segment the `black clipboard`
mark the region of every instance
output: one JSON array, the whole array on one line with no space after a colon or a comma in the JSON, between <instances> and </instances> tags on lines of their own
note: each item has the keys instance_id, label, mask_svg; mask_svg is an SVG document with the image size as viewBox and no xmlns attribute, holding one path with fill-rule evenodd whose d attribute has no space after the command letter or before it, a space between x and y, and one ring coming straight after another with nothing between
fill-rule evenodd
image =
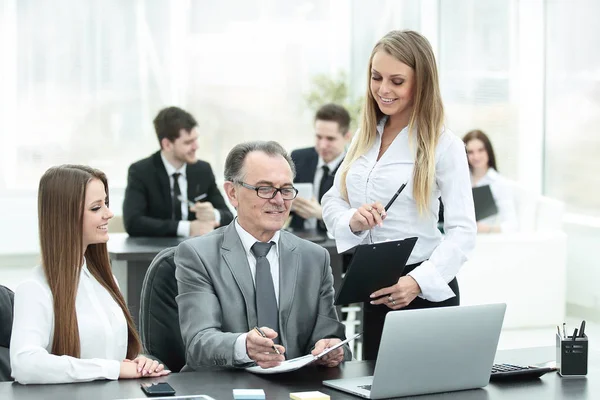
<instances>
[{"instance_id":1,"label":"black clipboard","mask_svg":"<svg viewBox=\"0 0 600 400\"><path fill-rule=\"evenodd\" d=\"M347 304L370 301L370 294L375 291L395 284L401 276L407 261L417 241L417 236L401 240L384 242L372 244L365 244L355 247L355 252L335 299L335 305Z\"/></svg>"},{"instance_id":2,"label":"black clipboard","mask_svg":"<svg viewBox=\"0 0 600 400\"><path fill-rule=\"evenodd\" d=\"M476 187L472 188L476 220L479 221L488 217L498 214L498 209L489 185L483 185L485 186Z\"/></svg>"}]
</instances>

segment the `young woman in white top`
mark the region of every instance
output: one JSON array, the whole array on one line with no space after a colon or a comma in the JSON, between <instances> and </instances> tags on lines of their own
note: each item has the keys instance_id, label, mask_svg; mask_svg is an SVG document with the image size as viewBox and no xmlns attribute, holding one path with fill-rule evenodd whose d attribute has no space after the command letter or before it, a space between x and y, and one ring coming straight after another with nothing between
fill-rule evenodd
<instances>
[{"instance_id":1,"label":"young woman in white top","mask_svg":"<svg viewBox=\"0 0 600 400\"><path fill-rule=\"evenodd\" d=\"M81 382L102 379L137 378L164 375L168 373L162 364L141 355L141 343L130 314L111 270L106 243L108 239L107 224L113 214L108 208L108 189L106 177L102 172L85 166L64 165L49 169L41 178L38 195L38 210L42 265L34 269L32 277L19 285L15 293L14 318L10 349L12 375L16 381L25 384Z\"/></svg>"},{"instance_id":2,"label":"young woman in white top","mask_svg":"<svg viewBox=\"0 0 600 400\"><path fill-rule=\"evenodd\" d=\"M364 313L363 359L376 359L385 315L390 310L459 305L459 293L455 276L475 244L476 228L468 166L463 142L442 125L444 118L434 54L427 39L414 31L391 31L375 45L369 60L368 83L360 129L353 141L346 157L335 178L334 185L323 198L323 216L328 229L334 235L338 250L342 252L362 243L396 240L416 236L418 240L405 269L405 273L396 284L376 291L371 295L372 301L365 303ZM443 241L437 226L440 195L446 207L445 218L446 237ZM386 213L384 207L403 183L407 185ZM372 273L378 273L375 265Z\"/></svg>"},{"instance_id":3,"label":"young woman in white top","mask_svg":"<svg viewBox=\"0 0 600 400\"><path fill-rule=\"evenodd\" d=\"M498 214L493 216L488 217L477 222L477 229L479 233L488 233L511 232L517 230L517 225L518 227L513 191L510 183L497 172L497 166L494 151L491 142L486 134L480 130L472 130L463 137L463 141L466 147L471 177L472 187L477 187L489 185L493 197L498 209Z\"/></svg>"}]
</instances>

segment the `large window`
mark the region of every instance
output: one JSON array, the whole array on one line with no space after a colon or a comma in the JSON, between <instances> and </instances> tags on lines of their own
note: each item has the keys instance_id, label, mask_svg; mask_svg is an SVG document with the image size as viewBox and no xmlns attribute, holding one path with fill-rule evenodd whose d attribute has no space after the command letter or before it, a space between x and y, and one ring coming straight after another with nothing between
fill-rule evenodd
<instances>
[{"instance_id":1,"label":"large window","mask_svg":"<svg viewBox=\"0 0 600 400\"><path fill-rule=\"evenodd\" d=\"M512 40L515 15L513 11L513 2L509 0L488 0L484 1L462 0L440 1L440 44L439 57L441 88L449 127L460 137L474 129L481 129L488 135L493 143L499 170L506 176L516 178L517 160L517 106L511 88L511 80L515 79L514 63L514 44Z\"/></svg>"},{"instance_id":2,"label":"large window","mask_svg":"<svg viewBox=\"0 0 600 400\"><path fill-rule=\"evenodd\" d=\"M210 162L218 177L222 177L222 166L228 150L239 141L257 138L279 140L287 149L313 144L312 118L303 101L313 74L334 72L347 66L349 50L349 6L341 0L317 0L309 2L282 2L278 0L211 2L205 0L183 1L58 0L50 2L27 0L0 0L0 48L3 66L0 82L0 114L4 129L0 129L0 191L35 189L41 175L49 166L61 163L83 163L104 169L115 188L125 186L127 165L159 149L152 125L152 120L160 108L176 104L190 111L198 120L201 134L198 156Z\"/></svg>"},{"instance_id":3,"label":"large window","mask_svg":"<svg viewBox=\"0 0 600 400\"><path fill-rule=\"evenodd\" d=\"M547 57L546 66L546 119L545 123L546 141L544 182L546 191L550 196L566 201L568 211L600 217L600 159L599 155L600 145L600 51L600 27L597 18L600 13L600 2L593 0L555 0L547 1L546 48Z\"/></svg>"}]
</instances>

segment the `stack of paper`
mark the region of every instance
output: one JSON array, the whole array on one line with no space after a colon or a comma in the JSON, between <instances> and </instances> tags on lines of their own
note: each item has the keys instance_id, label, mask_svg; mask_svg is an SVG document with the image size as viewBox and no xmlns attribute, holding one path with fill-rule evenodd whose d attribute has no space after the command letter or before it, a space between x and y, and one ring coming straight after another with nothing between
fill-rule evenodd
<instances>
[{"instance_id":1,"label":"stack of paper","mask_svg":"<svg viewBox=\"0 0 600 400\"><path fill-rule=\"evenodd\" d=\"M265 395L264 390L260 389L233 389L233 396L235 400L265 400Z\"/></svg>"},{"instance_id":2,"label":"stack of paper","mask_svg":"<svg viewBox=\"0 0 600 400\"><path fill-rule=\"evenodd\" d=\"M309 392L302 392L290 393L290 399L295 400L330 400L330 396L321 392L317 391L311 391Z\"/></svg>"}]
</instances>

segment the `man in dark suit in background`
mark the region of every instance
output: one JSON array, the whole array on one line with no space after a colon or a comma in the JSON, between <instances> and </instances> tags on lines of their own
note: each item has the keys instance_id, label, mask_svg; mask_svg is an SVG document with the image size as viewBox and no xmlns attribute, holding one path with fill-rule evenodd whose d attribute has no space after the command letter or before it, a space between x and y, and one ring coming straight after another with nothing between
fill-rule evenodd
<instances>
[{"instance_id":1,"label":"man in dark suit in background","mask_svg":"<svg viewBox=\"0 0 600 400\"><path fill-rule=\"evenodd\" d=\"M336 104L326 104L317 111L314 122L316 143L314 147L294 150L291 155L296 167L297 174L294 183L313 183L313 197L308 199L298 196L293 203L293 214L290 227L297 230L311 229L315 227L321 231L327 231L322 219L322 209L320 203L322 196L332 187L334 177L345 155L345 147L352 137L349 131L350 119L349 114L345 108Z\"/></svg>"},{"instance_id":2,"label":"man in dark suit in background","mask_svg":"<svg viewBox=\"0 0 600 400\"><path fill-rule=\"evenodd\" d=\"M198 132L197 123L191 114L177 107L169 107L160 111L154 120L154 125L161 149L152 155L131 165L128 174L128 180L123 207L123 213L125 229L132 236L200 236L213 230L219 226L226 225L234 219L217 186L210 164L196 158Z\"/></svg>"}]
</instances>

